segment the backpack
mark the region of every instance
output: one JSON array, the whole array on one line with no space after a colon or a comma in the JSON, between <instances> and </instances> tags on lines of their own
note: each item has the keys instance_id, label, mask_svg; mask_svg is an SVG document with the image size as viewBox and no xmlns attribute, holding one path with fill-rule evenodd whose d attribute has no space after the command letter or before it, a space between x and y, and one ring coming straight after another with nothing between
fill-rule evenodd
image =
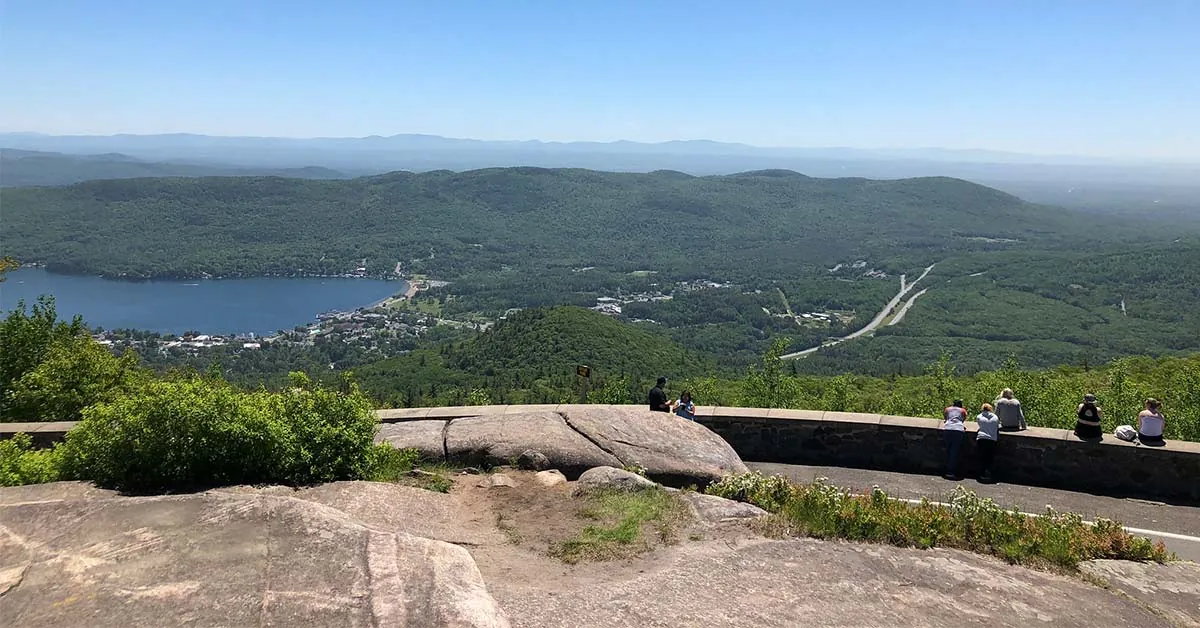
<instances>
[{"instance_id":1,"label":"backpack","mask_svg":"<svg viewBox=\"0 0 1200 628\"><path fill-rule=\"evenodd\" d=\"M1082 405L1077 414L1077 418L1082 421L1093 423L1099 421L1097 407L1094 403L1087 402Z\"/></svg>"},{"instance_id":2,"label":"backpack","mask_svg":"<svg viewBox=\"0 0 1200 628\"><path fill-rule=\"evenodd\" d=\"M1121 425L1115 429L1114 434L1118 439L1133 442L1137 437L1137 432L1131 425Z\"/></svg>"}]
</instances>

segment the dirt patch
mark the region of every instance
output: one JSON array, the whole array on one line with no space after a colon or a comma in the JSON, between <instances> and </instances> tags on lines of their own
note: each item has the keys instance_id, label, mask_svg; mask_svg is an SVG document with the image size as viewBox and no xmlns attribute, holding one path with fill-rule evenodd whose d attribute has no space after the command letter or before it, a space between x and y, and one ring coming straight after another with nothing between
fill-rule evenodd
<instances>
[{"instance_id":1,"label":"dirt patch","mask_svg":"<svg viewBox=\"0 0 1200 628\"><path fill-rule=\"evenodd\" d=\"M547 591L589 586L594 583L627 581L669 567L675 560L674 548L697 541L717 539L732 547L747 539L761 538L743 522L730 522L707 527L692 520L685 510L672 538L678 545L664 542L653 525L646 525L642 533L649 544L635 552L598 561L584 561L571 565L550 554L564 543L579 538L585 527L597 524L597 520L580 515L589 505L588 501L573 496L574 484L546 487L537 483L532 472L496 469L516 481L516 487L481 488L476 486L482 475L457 475L450 496L477 521L492 523L506 541L469 547L486 582Z\"/></svg>"},{"instance_id":2,"label":"dirt patch","mask_svg":"<svg viewBox=\"0 0 1200 628\"><path fill-rule=\"evenodd\" d=\"M577 514L580 505L572 498L572 487L568 484L546 487L536 482L532 472L503 470L503 474L515 480L516 486L483 488L476 485L483 475L457 475L451 493L468 510L482 514L483 518L492 521L508 540L509 544L526 552L546 554L551 547L577 535L583 525Z\"/></svg>"}]
</instances>

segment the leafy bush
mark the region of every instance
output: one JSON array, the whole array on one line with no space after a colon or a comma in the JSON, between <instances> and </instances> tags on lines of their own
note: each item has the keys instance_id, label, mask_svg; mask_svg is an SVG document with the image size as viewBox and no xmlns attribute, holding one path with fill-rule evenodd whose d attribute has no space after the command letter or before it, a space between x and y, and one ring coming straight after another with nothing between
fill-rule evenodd
<instances>
[{"instance_id":1,"label":"leafy bush","mask_svg":"<svg viewBox=\"0 0 1200 628\"><path fill-rule=\"evenodd\" d=\"M73 421L81 419L83 409L97 403L113 400L132 389L146 376L137 369L137 356L130 351L117 358L108 349L86 336L76 336L53 343L39 363L13 383L8 393L8 410L6 416L10 420L47 421L52 420Z\"/></svg>"},{"instance_id":2,"label":"leafy bush","mask_svg":"<svg viewBox=\"0 0 1200 628\"><path fill-rule=\"evenodd\" d=\"M220 379L195 377L173 381L151 381L132 394L85 409L83 420L62 446L64 470L73 478L94 480L98 485L133 491L161 490L248 483L302 484L368 477L375 423L369 401L350 383L340 392L313 385L306 376L295 374L293 388L282 393L241 392Z\"/></svg>"},{"instance_id":3,"label":"leafy bush","mask_svg":"<svg viewBox=\"0 0 1200 628\"><path fill-rule=\"evenodd\" d=\"M15 486L56 481L60 478L59 457L57 449L45 450L36 450L32 448L32 439L28 434L18 433L11 439L0 441L0 486Z\"/></svg>"},{"instance_id":4,"label":"leafy bush","mask_svg":"<svg viewBox=\"0 0 1200 628\"><path fill-rule=\"evenodd\" d=\"M780 476L765 476L760 472L755 471L747 473L727 476L709 485L706 490L707 493L728 499L750 503L772 512L777 512L798 495L797 487Z\"/></svg>"},{"instance_id":5,"label":"leafy bush","mask_svg":"<svg viewBox=\"0 0 1200 628\"><path fill-rule=\"evenodd\" d=\"M29 420L41 420L41 417L13 416L9 409L12 387L23 377L38 366L52 347L69 342L85 332L81 318L77 317L69 324L58 321L53 297L41 297L27 313L25 301L21 301L0 323L0 417L8 421Z\"/></svg>"},{"instance_id":6,"label":"leafy bush","mask_svg":"<svg viewBox=\"0 0 1200 628\"><path fill-rule=\"evenodd\" d=\"M415 449L398 449L388 443L380 443L372 446L368 453L367 470L365 479L381 482L395 482L416 467L420 459L420 452Z\"/></svg>"},{"instance_id":7,"label":"leafy bush","mask_svg":"<svg viewBox=\"0 0 1200 628\"><path fill-rule=\"evenodd\" d=\"M1031 517L1014 510L1008 511L968 490L957 487L949 506L924 502L915 505L891 499L878 486L868 495L856 495L827 483L823 478L809 484L794 484L781 477L767 477L755 472L728 477L707 487L707 493L751 503L774 513L786 534L886 543L904 547L953 547L997 556L1014 563L1074 568L1082 561L1096 559L1118 559L1162 562L1174 558L1162 544L1128 534L1119 523L1101 519L1090 525L1077 515L1049 511L1042 516Z\"/></svg>"}]
</instances>

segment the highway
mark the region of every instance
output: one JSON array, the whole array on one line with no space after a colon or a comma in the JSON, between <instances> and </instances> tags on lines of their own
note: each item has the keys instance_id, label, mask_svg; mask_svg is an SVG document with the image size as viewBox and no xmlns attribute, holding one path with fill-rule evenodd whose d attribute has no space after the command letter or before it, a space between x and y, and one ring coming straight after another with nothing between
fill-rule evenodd
<instances>
[{"instance_id":1,"label":"highway","mask_svg":"<svg viewBox=\"0 0 1200 628\"><path fill-rule=\"evenodd\" d=\"M887 317L896 307L904 297L910 291L922 280L926 277L936 264L936 262L927 267L919 277L910 283L906 281L906 276L902 274L900 279L901 289L866 326L846 336L825 342L815 347L783 355L781 359L793 359L807 356L825 347L829 347L870 333L877 329Z\"/></svg>"},{"instance_id":2,"label":"highway","mask_svg":"<svg viewBox=\"0 0 1200 628\"><path fill-rule=\"evenodd\" d=\"M888 322L888 326L891 326L901 322L908 311L919 297L926 293L929 288L925 288L918 292L908 299L895 316Z\"/></svg>"}]
</instances>

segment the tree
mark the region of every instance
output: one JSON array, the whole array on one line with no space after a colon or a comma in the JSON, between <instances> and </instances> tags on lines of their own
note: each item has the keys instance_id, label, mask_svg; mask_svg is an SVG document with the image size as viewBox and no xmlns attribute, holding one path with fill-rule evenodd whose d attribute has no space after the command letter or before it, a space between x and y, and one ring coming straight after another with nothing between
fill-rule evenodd
<instances>
[{"instance_id":1,"label":"tree","mask_svg":"<svg viewBox=\"0 0 1200 628\"><path fill-rule=\"evenodd\" d=\"M42 296L28 312L22 300L0 323L0 417L7 418L10 393L15 383L38 366L54 346L71 342L74 338L86 332L81 318L77 316L70 323L58 322L53 297Z\"/></svg>"},{"instance_id":2,"label":"tree","mask_svg":"<svg viewBox=\"0 0 1200 628\"><path fill-rule=\"evenodd\" d=\"M782 356L788 347L787 339L777 339L763 357L762 367L756 369L752 367L748 373L744 385L741 403L746 406L768 408L788 407L796 398L798 391L794 379L783 374Z\"/></svg>"},{"instance_id":3,"label":"tree","mask_svg":"<svg viewBox=\"0 0 1200 628\"><path fill-rule=\"evenodd\" d=\"M86 336L75 336L70 339L53 344L46 353L43 360L14 383L8 393L6 419L20 421L78 421L84 409L96 403L112 401L121 395L134 390L138 382L146 379L137 367L138 358L131 350L117 358L105 347Z\"/></svg>"}]
</instances>

